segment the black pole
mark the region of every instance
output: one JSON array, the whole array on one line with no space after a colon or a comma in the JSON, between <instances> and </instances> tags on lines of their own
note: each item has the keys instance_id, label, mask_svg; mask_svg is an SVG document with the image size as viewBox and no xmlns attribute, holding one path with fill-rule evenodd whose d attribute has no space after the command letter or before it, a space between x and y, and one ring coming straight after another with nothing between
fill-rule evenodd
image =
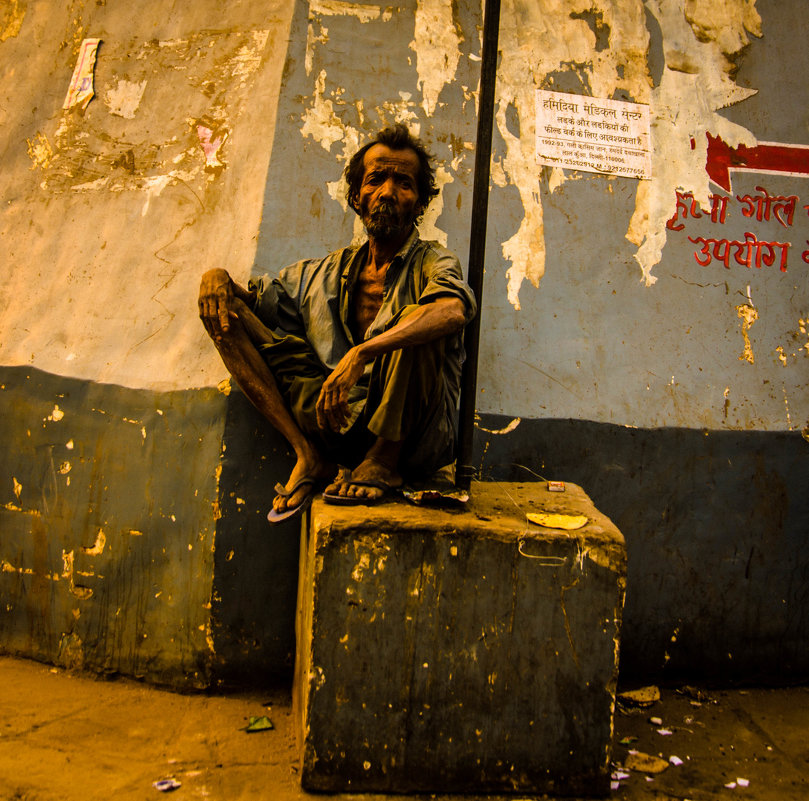
<instances>
[{"instance_id":1,"label":"black pole","mask_svg":"<svg viewBox=\"0 0 809 801\"><path fill-rule=\"evenodd\" d=\"M500 0L485 0L477 132L468 271L468 282L474 292L478 306L478 314L465 330L464 344L466 355L462 373L456 470L456 485L463 490L469 490L474 470L471 463L476 405L476 394L480 325L482 302L491 153L496 78L500 8Z\"/></svg>"}]
</instances>

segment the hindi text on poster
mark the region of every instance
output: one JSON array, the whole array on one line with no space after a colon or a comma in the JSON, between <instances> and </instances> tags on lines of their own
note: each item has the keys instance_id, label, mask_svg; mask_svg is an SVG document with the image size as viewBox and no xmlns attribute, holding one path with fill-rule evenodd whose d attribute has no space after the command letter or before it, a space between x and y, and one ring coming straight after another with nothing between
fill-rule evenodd
<instances>
[{"instance_id":1,"label":"hindi text on poster","mask_svg":"<svg viewBox=\"0 0 809 801\"><path fill-rule=\"evenodd\" d=\"M537 163L546 165L635 178L651 178L649 107L641 104L541 90L537 90L536 139Z\"/></svg>"}]
</instances>

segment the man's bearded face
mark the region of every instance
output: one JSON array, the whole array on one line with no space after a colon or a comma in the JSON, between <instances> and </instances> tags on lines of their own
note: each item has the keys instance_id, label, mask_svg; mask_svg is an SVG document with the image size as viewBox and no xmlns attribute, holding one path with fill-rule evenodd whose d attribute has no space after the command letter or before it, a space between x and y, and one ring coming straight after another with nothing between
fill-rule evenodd
<instances>
[{"instance_id":1,"label":"man's bearded face","mask_svg":"<svg viewBox=\"0 0 809 801\"><path fill-rule=\"evenodd\" d=\"M370 237L382 240L400 237L408 233L421 211L418 195L417 180L420 168L418 157L412 150L392 150L385 145L377 144L367 151L364 158L365 171L359 193L359 213Z\"/></svg>"},{"instance_id":2,"label":"man's bearded face","mask_svg":"<svg viewBox=\"0 0 809 801\"><path fill-rule=\"evenodd\" d=\"M362 219L368 234L373 237L379 239L393 238L409 230L416 218L415 210L407 215L391 201L382 199L378 201L369 208L364 209Z\"/></svg>"}]
</instances>

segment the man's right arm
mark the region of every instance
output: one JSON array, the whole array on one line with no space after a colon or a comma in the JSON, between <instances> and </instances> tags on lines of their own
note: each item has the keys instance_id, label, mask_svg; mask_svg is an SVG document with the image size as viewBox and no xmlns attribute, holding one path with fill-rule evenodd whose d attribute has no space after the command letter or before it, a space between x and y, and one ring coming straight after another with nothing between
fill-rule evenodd
<instances>
[{"instance_id":1,"label":"man's right arm","mask_svg":"<svg viewBox=\"0 0 809 801\"><path fill-rule=\"evenodd\" d=\"M204 273L201 280L198 304L200 317L209 335L216 340L221 339L222 335L228 332L230 328L230 318L236 316L234 309L234 302L237 298L252 307L256 298L256 292L242 287L232 280L227 271L221 268L214 268Z\"/></svg>"}]
</instances>

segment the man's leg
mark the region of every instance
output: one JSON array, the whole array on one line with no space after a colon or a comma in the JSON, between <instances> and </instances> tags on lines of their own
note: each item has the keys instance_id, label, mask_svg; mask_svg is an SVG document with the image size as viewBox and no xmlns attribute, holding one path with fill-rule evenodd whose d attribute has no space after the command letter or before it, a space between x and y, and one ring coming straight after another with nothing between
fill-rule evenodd
<instances>
[{"instance_id":1,"label":"man's leg","mask_svg":"<svg viewBox=\"0 0 809 801\"><path fill-rule=\"evenodd\" d=\"M379 358L374 365L366 404L365 425L375 439L360 464L347 476L335 481L325 492L374 501L384 494L385 489L365 485L360 482L376 482L389 487L398 487L403 483L402 469L425 478L450 461L455 434L452 416L453 412L444 374L446 349L443 339L430 343L394 351Z\"/></svg>"},{"instance_id":2,"label":"man's leg","mask_svg":"<svg viewBox=\"0 0 809 801\"><path fill-rule=\"evenodd\" d=\"M322 478L328 467L317 446L302 431L290 412L271 371L259 351L260 346L274 341L275 337L243 302L237 301L238 319L232 320L230 330L214 343L231 375L246 396L263 416L286 438L296 455L296 463L286 484L287 491L304 477ZM278 513L299 505L311 490L311 486L302 486L290 496L277 496L273 502L273 507Z\"/></svg>"}]
</instances>

